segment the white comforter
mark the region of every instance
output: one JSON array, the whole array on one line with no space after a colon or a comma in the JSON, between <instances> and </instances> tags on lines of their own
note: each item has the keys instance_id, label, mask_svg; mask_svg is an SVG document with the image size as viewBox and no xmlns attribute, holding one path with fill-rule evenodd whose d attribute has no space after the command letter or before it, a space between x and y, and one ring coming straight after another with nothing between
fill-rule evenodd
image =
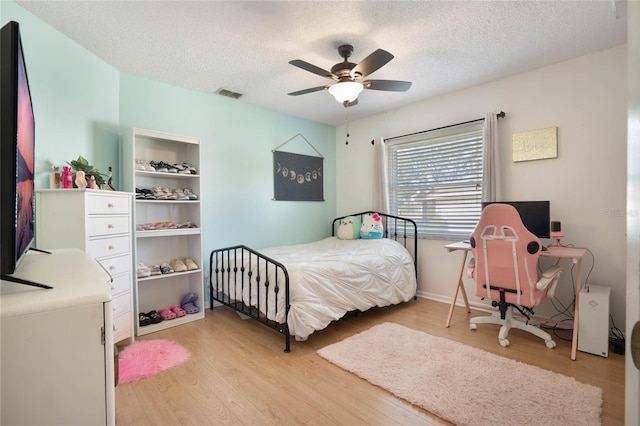
<instances>
[{"instance_id":1,"label":"white comforter","mask_svg":"<svg viewBox=\"0 0 640 426\"><path fill-rule=\"evenodd\" d=\"M417 286L414 265L409 252L399 243L390 239L366 240L341 240L331 237L312 243L261 249L261 253L285 265L290 277L290 308L288 322L290 332L298 340L304 340L316 330L324 329L331 321L337 320L353 309L363 311L375 306L385 306L410 300L415 294ZM277 312L273 309L275 297L272 292L268 302L267 317L280 323L284 322L285 305L284 292L280 294ZM245 303L249 303L249 292L245 287L242 297ZM255 305L257 295L254 285L250 304ZM273 284L275 280L271 271L269 279ZM264 295L261 295L261 307L264 307ZM241 290L237 290L236 299L240 298ZM285 282L279 277L280 283Z\"/></svg>"}]
</instances>

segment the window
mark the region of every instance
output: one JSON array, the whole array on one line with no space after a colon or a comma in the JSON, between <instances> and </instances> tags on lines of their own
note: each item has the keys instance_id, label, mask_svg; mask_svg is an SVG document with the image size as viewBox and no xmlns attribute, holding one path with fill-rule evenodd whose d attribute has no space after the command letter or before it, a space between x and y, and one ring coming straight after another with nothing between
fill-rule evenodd
<instances>
[{"instance_id":1,"label":"window","mask_svg":"<svg viewBox=\"0 0 640 426\"><path fill-rule=\"evenodd\" d=\"M423 132L386 141L389 189L389 204L392 214L413 219L418 225L418 232L421 236L438 237L469 237L479 219L481 210L483 171L483 142L482 121L476 123L450 127L442 130Z\"/></svg>"}]
</instances>

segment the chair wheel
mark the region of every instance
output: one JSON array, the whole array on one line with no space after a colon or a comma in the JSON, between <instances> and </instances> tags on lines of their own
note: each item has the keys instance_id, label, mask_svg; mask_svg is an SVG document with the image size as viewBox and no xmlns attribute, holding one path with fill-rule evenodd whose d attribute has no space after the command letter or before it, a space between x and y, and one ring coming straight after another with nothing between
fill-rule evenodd
<instances>
[{"instance_id":1,"label":"chair wheel","mask_svg":"<svg viewBox=\"0 0 640 426\"><path fill-rule=\"evenodd\" d=\"M556 342L552 340L547 340L549 341L545 341L546 346L551 349L556 347Z\"/></svg>"},{"instance_id":2,"label":"chair wheel","mask_svg":"<svg viewBox=\"0 0 640 426\"><path fill-rule=\"evenodd\" d=\"M509 346L510 343L508 339L499 339L499 342L502 347L506 347Z\"/></svg>"},{"instance_id":3,"label":"chair wheel","mask_svg":"<svg viewBox=\"0 0 640 426\"><path fill-rule=\"evenodd\" d=\"M477 325L474 323L470 323L470 328L471 330L475 330L477 329Z\"/></svg>"}]
</instances>

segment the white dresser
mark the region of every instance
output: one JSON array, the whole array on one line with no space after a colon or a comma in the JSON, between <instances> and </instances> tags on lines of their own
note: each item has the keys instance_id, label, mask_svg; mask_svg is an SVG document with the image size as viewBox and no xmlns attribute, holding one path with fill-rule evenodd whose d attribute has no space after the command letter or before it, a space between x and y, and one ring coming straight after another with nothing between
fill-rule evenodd
<instances>
[{"instance_id":1,"label":"white dresser","mask_svg":"<svg viewBox=\"0 0 640 426\"><path fill-rule=\"evenodd\" d=\"M132 282L134 266L132 256L132 206L133 194L124 192L86 189L56 189L54 190L37 190L36 195L36 247L40 249L65 248L79 248L97 260L112 277L112 297L114 341L119 342L125 339L132 340L134 327L133 318Z\"/></svg>"},{"instance_id":2,"label":"white dresser","mask_svg":"<svg viewBox=\"0 0 640 426\"><path fill-rule=\"evenodd\" d=\"M0 328L2 332L0 350L0 425L115 425L114 352L111 312L110 277L94 259L77 249L55 249L49 254L29 251L13 275L29 281L50 285L54 289L44 289L0 280Z\"/></svg>"}]
</instances>

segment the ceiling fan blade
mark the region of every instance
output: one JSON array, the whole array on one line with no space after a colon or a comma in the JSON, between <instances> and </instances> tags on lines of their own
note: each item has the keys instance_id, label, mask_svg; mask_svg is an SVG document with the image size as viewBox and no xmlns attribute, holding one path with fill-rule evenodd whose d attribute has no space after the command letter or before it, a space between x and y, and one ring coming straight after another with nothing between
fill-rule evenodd
<instances>
[{"instance_id":1,"label":"ceiling fan blade","mask_svg":"<svg viewBox=\"0 0 640 426\"><path fill-rule=\"evenodd\" d=\"M354 106L358 104L358 99L356 98L355 100L349 103L346 103L348 104L344 106L346 107L349 107Z\"/></svg>"},{"instance_id":2,"label":"ceiling fan blade","mask_svg":"<svg viewBox=\"0 0 640 426\"><path fill-rule=\"evenodd\" d=\"M350 72L351 76L355 78L359 76L359 77L363 77L371 74L386 64L394 58L392 54L382 49L378 49L368 56L355 66Z\"/></svg>"},{"instance_id":3,"label":"ceiling fan blade","mask_svg":"<svg viewBox=\"0 0 640 426\"><path fill-rule=\"evenodd\" d=\"M368 80L362 82L364 88L372 90L390 91L399 92L404 92L408 90L411 86L411 82L404 81L390 80Z\"/></svg>"},{"instance_id":4,"label":"ceiling fan blade","mask_svg":"<svg viewBox=\"0 0 640 426\"><path fill-rule=\"evenodd\" d=\"M324 90L329 88L330 87L326 85L324 86L320 86L301 90L289 93L287 94L291 96L296 96L311 93L318 91Z\"/></svg>"},{"instance_id":5,"label":"ceiling fan blade","mask_svg":"<svg viewBox=\"0 0 640 426\"><path fill-rule=\"evenodd\" d=\"M338 80L338 77L329 71L323 69L302 60L297 59L289 61L290 64L315 74L331 79Z\"/></svg>"}]
</instances>

